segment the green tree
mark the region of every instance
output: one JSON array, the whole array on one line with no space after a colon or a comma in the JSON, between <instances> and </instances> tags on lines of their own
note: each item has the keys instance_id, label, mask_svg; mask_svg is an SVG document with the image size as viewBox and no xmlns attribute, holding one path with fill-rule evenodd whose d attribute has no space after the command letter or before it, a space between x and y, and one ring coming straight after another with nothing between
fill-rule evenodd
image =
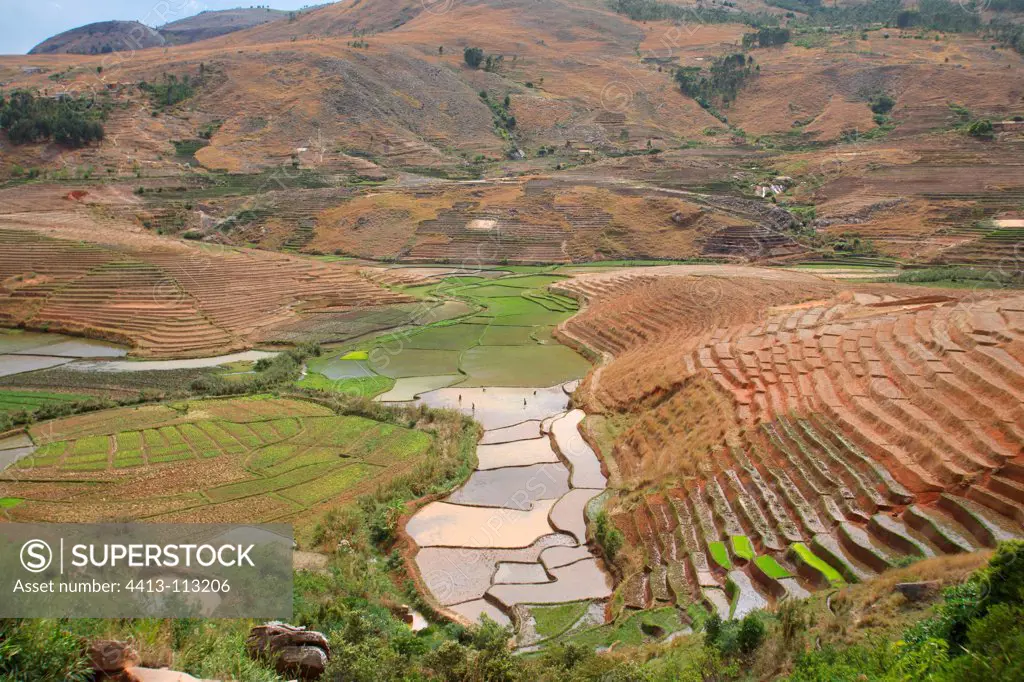
<instances>
[{"instance_id":1,"label":"green tree","mask_svg":"<svg viewBox=\"0 0 1024 682\"><path fill-rule=\"evenodd\" d=\"M464 51L464 60L467 65L474 69L478 68L484 60L484 53L482 49L477 47L466 47Z\"/></svg>"}]
</instances>

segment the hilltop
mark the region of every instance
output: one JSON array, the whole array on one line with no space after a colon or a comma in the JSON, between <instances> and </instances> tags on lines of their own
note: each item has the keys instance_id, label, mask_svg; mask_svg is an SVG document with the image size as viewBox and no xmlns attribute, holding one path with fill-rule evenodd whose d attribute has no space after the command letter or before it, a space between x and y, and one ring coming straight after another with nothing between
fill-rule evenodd
<instances>
[{"instance_id":1,"label":"hilltop","mask_svg":"<svg viewBox=\"0 0 1024 682\"><path fill-rule=\"evenodd\" d=\"M157 31L136 21L105 21L90 24L67 31L51 37L32 48L28 54L64 54L93 55L163 46L166 42L165 38Z\"/></svg>"},{"instance_id":2,"label":"hilltop","mask_svg":"<svg viewBox=\"0 0 1024 682\"><path fill-rule=\"evenodd\" d=\"M139 50L168 45L180 45L192 43L285 19L294 13L266 8L238 8L226 10L207 11L153 28L136 21L107 21L93 23L66 31L47 39L30 50L29 54L67 54L90 55Z\"/></svg>"},{"instance_id":3,"label":"hilltop","mask_svg":"<svg viewBox=\"0 0 1024 682\"><path fill-rule=\"evenodd\" d=\"M289 16L289 12L267 8L239 8L229 10L207 11L157 27L158 31L171 46L191 43L285 19Z\"/></svg>"}]
</instances>

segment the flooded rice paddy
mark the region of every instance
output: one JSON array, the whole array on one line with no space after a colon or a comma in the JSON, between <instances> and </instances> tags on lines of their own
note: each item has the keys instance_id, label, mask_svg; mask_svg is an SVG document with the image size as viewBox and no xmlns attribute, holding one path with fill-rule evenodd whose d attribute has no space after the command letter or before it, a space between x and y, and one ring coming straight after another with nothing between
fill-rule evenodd
<instances>
[{"instance_id":1,"label":"flooded rice paddy","mask_svg":"<svg viewBox=\"0 0 1024 682\"><path fill-rule=\"evenodd\" d=\"M275 352L257 351L249 351L204 358L169 360L147 360L76 361L70 364L66 368L84 371L129 372L134 371L160 371L209 368L239 362L254 362L261 359L276 356Z\"/></svg>"},{"instance_id":2,"label":"flooded rice paddy","mask_svg":"<svg viewBox=\"0 0 1024 682\"><path fill-rule=\"evenodd\" d=\"M457 409L479 421L487 429L478 447L479 466L464 485L442 501L430 503L412 517L405 530L420 548L415 560L425 585L440 604L471 623L498 610L505 623L516 606L608 599L614 586L601 561L586 547L586 504L603 492L607 484L597 455L580 436L578 426L585 415L579 410L569 411L569 394L576 382L541 389L505 387L449 388L423 394L420 399L431 406Z\"/></svg>"},{"instance_id":3,"label":"flooded rice paddy","mask_svg":"<svg viewBox=\"0 0 1024 682\"><path fill-rule=\"evenodd\" d=\"M100 341L71 337L59 334L30 332L3 328L0 332L0 376L7 376L65 365L71 366L78 360L84 358L115 358L127 355L128 349L119 345Z\"/></svg>"},{"instance_id":4,"label":"flooded rice paddy","mask_svg":"<svg viewBox=\"0 0 1024 682\"><path fill-rule=\"evenodd\" d=\"M430 407L457 410L481 423L485 430L502 429L526 422L536 422L539 436L539 423L548 416L564 413L568 405L567 396L560 386L539 389L510 387L494 387L464 388L458 386L425 393L419 399Z\"/></svg>"},{"instance_id":5,"label":"flooded rice paddy","mask_svg":"<svg viewBox=\"0 0 1024 682\"><path fill-rule=\"evenodd\" d=\"M549 439L541 438L538 424L535 438L529 434L526 439L516 441L494 444L482 444L477 447L478 471L508 467L524 467L537 464L559 462L558 456L552 448ZM527 422L528 425L532 428L532 422Z\"/></svg>"},{"instance_id":6,"label":"flooded rice paddy","mask_svg":"<svg viewBox=\"0 0 1024 682\"><path fill-rule=\"evenodd\" d=\"M22 432L2 438L0 438L0 472L19 460L33 453L36 448L32 440L26 433Z\"/></svg>"}]
</instances>

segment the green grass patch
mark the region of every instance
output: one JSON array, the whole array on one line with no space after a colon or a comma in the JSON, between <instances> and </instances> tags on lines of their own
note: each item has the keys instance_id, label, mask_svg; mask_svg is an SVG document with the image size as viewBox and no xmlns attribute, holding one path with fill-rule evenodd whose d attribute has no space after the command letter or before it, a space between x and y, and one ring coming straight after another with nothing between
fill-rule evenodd
<instances>
[{"instance_id":1,"label":"green grass patch","mask_svg":"<svg viewBox=\"0 0 1024 682\"><path fill-rule=\"evenodd\" d=\"M304 450L307 446L301 445L282 443L267 446L257 451L253 457L248 461L247 465L253 469L258 470L266 469L283 462L288 461Z\"/></svg>"},{"instance_id":2,"label":"green grass patch","mask_svg":"<svg viewBox=\"0 0 1024 682\"><path fill-rule=\"evenodd\" d=\"M683 627L679 612L675 607L666 607L657 609L639 612L628 619L616 630L612 634L609 644L617 642L628 645L638 645L643 644L645 640L660 637L679 630Z\"/></svg>"},{"instance_id":3,"label":"green grass patch","mask_svg":"<svg viewBox=\"0 0 1024 682\"><path fill-rule=\"evenodd\" d=\"M535 620L535 627L537 634L546 639L563 633L582 618L589 606L589 602L574 602L550 606L536 606L530 607L530 611Z\"/></svg>"},{"instance_id":4,"label":"green grass patch","mask_svg":"<svg viewBox=\"0 0 1024 682\"><path fill-rule=\"evenodd\" d=\"M387 442L385 447L381 447L365 457L367 462L382 465L387 465L404 461L424 453L429 449L431 442L430 437L421 432L403 429L398 433L392 436Z\"/></svg>"},{"instance_id":5,"label":"green grass patch","mask_svg":"<svg viewBox=\"0 0 1024 682\"><path fill-rule=\"evenodd\" d=\"M507 277L500 280L500 284L507 287L513 287L529 289L544 289L550 285L557 282L564 281L566 277L545 275L532 275L528 276Z\"/></svg>"},{"instance_id":6,"label":"green grass patch","mask_svg":"<svg viewBox=\"0 0 1024 682\"><path fill-rule=\"evenodd\" d=\"M846 584L841 575L825 561L815 555L807 546L802 543L795 543L791 545L790 550L797 559L822 574L831 585L836 586Z\"/></svg>"},{"instance_id":7,"label":"green grass patch","mask_svg":"<svg viewBox=\"0 0 1024 682\"><path fill-rule=\"evenodd\" d=\"M105 455L109 450L110 444L108 436L91 436L75 441L69 454L73 457L78 457L82 455L87 455L101 453Z\"/></svg>"},{"instance_id":8,"label":"green grass patch","mask_svg":"<svg viewBox=\"0 0 1024 682\"><path fill-rule=\"evenodd\" d=\"M455 288L451 290L452 294L478 299L507 298L505 297L518 298L521 294L521 290L514 286L506 286L503 284L485 284Z\"/></svg>"},{"instance_id":9,"label":"green grass patch","mask_svg":"<svg viewBox=\"0 0 1024 682\"><path fill-rule=\"evenodd\" d=\"M520 295L520 291L515 289L508 289L514 293L512 297L492 298L480 300L488 309L480 314L487 317L498 317L559 314L549 310L543 306ZM564 313L560 315L567 317Z\"/></svg>"},{"instance_id":10,"label":"green grass patch","mask_svg":"<svg viewBox=\"0 0 1024 682\"><path fill-rule=\"evenodd\" d=\"M263 473L269 476L274 476L307 466L318 466L334 464L345 461L336 449L326 448L311 448L289 459L283 459L265 469Z\"/></svg>"},{"instance_id":11,"label":"green grass patch","mask_svg":"<svg viewBox=\"0 0 1024 682\"><path fill-rule=\"evenodd\" d=\"M369 356L368 351L362 350L356 350L347 353L340 358L343 360L367 360Z\"/></svg>"},{"instance_id":12,"label":"green grass patch","mask_svg":"<svg viewBox=\"0 0 1024 682\"><path fill-rule=\"evenodd\" d=\"M7 509L12 508L23 502L23 498L7 497L2 497L0 500L0 509Z\"/></svg>"},{"instance_id":13,"label":"green grass patch","mask_svg":"<svg viewBox=\"0 0 1024 682\"><path fill-rule=\"evenodd\" d=\"M718 541L713 541L708 543L709 552L713 560L721 567L726 570L732 570L732 565L728 551L724 542Z\"/></svg>"},{"instance_id":14,"label":"green grass patch","mask_svg":"<svg viewBox=\"0 0 1024 682\"><path fill-rule=\"evenodd\" d=\"M1019 288L1024 286L1024 279L1015 276L1010 272L1004 272L994 269L959 266L927 268L902 271L894 280L899 283L920 284L953 288L1005 288L1012 287Z\"/></svg>"}]
</instances>

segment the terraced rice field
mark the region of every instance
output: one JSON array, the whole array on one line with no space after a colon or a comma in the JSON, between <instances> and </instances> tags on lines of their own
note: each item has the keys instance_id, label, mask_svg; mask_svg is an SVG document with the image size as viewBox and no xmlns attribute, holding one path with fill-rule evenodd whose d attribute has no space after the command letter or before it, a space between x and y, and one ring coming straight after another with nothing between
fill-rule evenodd
<instances>
[{"instance_id":1,"label":"terraced rice field","mask_svg":"<svg viewBox=\"0 0 1024 682\"><path fill-rule=\"evenodd\" d=\"M0 412L16 412L21 411L32 412L41 407L48 405L70 403L87 400L90 396L84 394L64 393L57 393L37 391L0 390Z\"/></svg>"},{"instance_id":2,"label":"terraced rice field","mask_svg":"<svg viewBox=\"0 0 1024 682\"><path fill-rule=\"evenodd\" d=\"M639 505L616 515L616 522L640 547L640 570L620 587L627 604L642 608L698 602L729 616L811 590L866 580L910 558L973 551L1024 534L1024 298L1018 294L972 295L861 285L846 291L830 291L831 284L796 281L775 288L770 278L748 297L749 312L724 312L682 302L673 309L663 303L685 289L713 291L717 297L739 296L728 283L700 281L701 274L663 283L646 274L573 280L559 288L588 299L590 308L559 330L604 352L608 363L583 385L588 402L627 411L627 403L657 395L648 408L633 412L631 424L616 441L614 455L624 486L650 489ZM638 359L643 354L658 357L655 370L640 373ZM678 328L684 328L690 343L676 343Z\"/></svg>"},{"instance_id":3,"label":"terraced rice field","mask_svg":"<svg viewBox=\"0 0 1024 682\"><path fill-rule=\"evenodd\" d=\"M118 247L56 239L24 231L0 229L0 279L6 283L0 294L0 324L67 332L122 343L141 356L172 357L215 355L250 347L256 338L275 328L308 322L307 313L323 318L368 306L408 302L410 298L391 292L346 267L282 255L232 249L208 249L172 243L152 248ZM253 295L253 283L259 281L259 295Z\"/></svg>"},{"instance_id":4,"label":"terraced rice field","mask_svg":"<svg viewBox=\"0 0 1024 682\"><path fill-rule=\"evenodd\" d=\"M315 403L285 398L253 397L221 400L206 400L103 411L35 425L29 431L31 449L0 476L0 494L20 501L6 513L14 521L85 522L128 520L203 522L258 521L300 521L307 510L325 508L350 500L423 459L433 444L427 433L355 416L340 416Z\"/></svg>"},{"instance_id":5,"label":"terraced rice field","mask_svg":"<svg viewBox=\"0 0 1024 682\"><path fill-rule=\"evenodd\" d=\"M547 291L547 287L566 278L543 274L506 274L496 277L487 273L489 277L460 275L445 277L435 284L398 289L434 302L445 300L462 305L467 313L458 319L433 322L420 320L408 327L359 346L360 359L353 359L348 348L310 362L311 375L302 384L347 392L376 392L385 401L408 401L425 392L449 386L474 387L525 387L546 386L583 377L591 365L573 350L558 343L551 335L554 326L565 321L579 308L573 299Z\"/></svg>"}]
</instances>

